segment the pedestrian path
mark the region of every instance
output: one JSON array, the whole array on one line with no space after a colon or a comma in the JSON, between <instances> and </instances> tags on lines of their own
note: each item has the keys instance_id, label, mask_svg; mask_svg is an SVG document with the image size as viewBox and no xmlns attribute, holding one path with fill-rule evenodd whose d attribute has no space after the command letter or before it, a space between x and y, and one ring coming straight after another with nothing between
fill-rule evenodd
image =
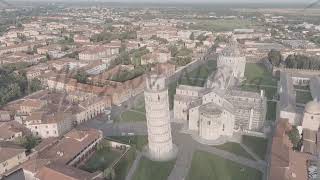
<instances>
[{"instance_id":1,"label":"pedestrian path","mask_svg":"<svg viewBox=\"0 0 320 180\"><path fill-rule=\"evenodd\" d=\"M135 172L137 169L139 165L139 163L142 157L142 153L141 152L137 152L137 154L136 158L133 163L125 179L126 180L132 180L133 177Z\"/></svg>"}]
</instances>

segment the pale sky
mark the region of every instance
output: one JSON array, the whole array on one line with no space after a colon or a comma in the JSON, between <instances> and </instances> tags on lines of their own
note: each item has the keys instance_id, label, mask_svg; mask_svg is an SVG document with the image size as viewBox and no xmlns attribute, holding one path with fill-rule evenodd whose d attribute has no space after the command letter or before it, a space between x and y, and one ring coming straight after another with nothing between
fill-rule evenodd
<instances>
[{"instance_id":1,"label":"pale sky","mask_svg":"<svg viewBox=\"0 0 320 180\"><path fill-rule=\"evenodd\" d=\"M173 3L216 3L300 3L309 4L318 0L38 0L41 1L88 1L88 2L92 1L92 2L96 1L113 2L143 2L168 3L172 2ZM36 0L20 0L23 1L38 1Z\"/></svg>"}]
</instances>

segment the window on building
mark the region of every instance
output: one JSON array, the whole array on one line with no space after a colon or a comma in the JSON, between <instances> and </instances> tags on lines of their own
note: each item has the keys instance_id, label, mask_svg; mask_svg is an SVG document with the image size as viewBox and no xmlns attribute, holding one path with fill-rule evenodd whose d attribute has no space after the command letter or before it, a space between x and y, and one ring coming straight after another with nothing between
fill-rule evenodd
<instances>
[{"instance_id":1,"label":"window on building","mask_svg":"<svg viewBox=\"0 0 320 180\"><path fill-rule=\"evenodd\" d=\"M312 115L311 117L312 121L314 118Z\"/></svg>"},{"instance_id":2,"label":"window on building","mask_svg":"<svg viewBox=\"0 0 320 180\"><path fill-rule=\"evenodd\" d=\"M222 131L226 130L225 129L225 125L223 123L223 127Z\"/></svg>"},{"instance_id":3,"label":"window on building","mask_svg":"<svg viewBox=\"0 0 320 180\"><path fill-rule=\"evenodd\" d=\"M209 127L211 125L211 121L209 121L207 123Z\"/></svg>"}]
</instances>

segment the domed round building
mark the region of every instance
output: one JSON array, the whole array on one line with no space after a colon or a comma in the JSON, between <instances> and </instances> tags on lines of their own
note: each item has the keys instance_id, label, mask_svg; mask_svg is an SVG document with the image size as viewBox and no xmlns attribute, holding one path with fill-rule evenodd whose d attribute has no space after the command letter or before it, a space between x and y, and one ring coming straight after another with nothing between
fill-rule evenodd
<instances>
[{"instance_id":1,"label":"domed round building","mask_svg":"<svg viewBox=\"0 0 320 180\"><path fill-rule=\"evenodd\" d=\"M218 140L220 137L227 136L229 137L233 135L234 127L234 115L226 109L214 103L209 103L204 105L200 106L199 111L199 137L205 140L212 141Z\"/></svg>"},{"instance_id":2,"label":"domed round building","mask_svg":"<svg viewBox=\"0 0 320 180\"><path fill-rule=\"evenodd\" d=\"M318 130L320 126L320 102L316 101L312 101L308 103L307 103L305 107L304 115L302 125L303 129L308 129L314 131L318 131Z\"/></svg>"},{"instance_id":3,"label":"domed round building","mask_svg":"<svg viewBox=\"0 0 320 180\"><path fill-rule=\"evenodd\" d=\"M233 70L233 76L238 79L243 79L244 77L245 68L246 62L246 58L241 51L241 50L239 47L237 40L233 38L232 37L226 48L222 51L217 60L217 67L218 69L224 66L226 66Z\"/></svg>"},{"instance_id":4,"label":"domed round building","mask_svg":"<svg viewBox=\"0 0 320 180\"><path fill-rule=\"evenodd\" d=\"M169 102L168 89L166 85L166 80L165 76L160 75L156 74L150 74L146 79L146 87L144 92L145 100L146 114L148 134L148 143L147 150L146 154L150 159L158 161L164 161L172 159L175 157L177 150L175 146L172 142L170 119Z\"/></svg>"}]
</instances>

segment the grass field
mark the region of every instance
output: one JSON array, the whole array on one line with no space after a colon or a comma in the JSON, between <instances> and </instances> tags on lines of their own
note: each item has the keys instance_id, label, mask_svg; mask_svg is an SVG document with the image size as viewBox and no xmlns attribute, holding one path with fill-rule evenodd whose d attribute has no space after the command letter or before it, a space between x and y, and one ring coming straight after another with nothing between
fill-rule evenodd
<instances>
[{"instance_id":1,"label":"grass field","mask_svg":"<svg viewBox=\"0 0 320 180\"><path fill-rule=\"evenodd\" d=\"M129 111L126 111L121 114L122 122L133 122L142 121L146 121L146 117L144 113L132 111L131 110L127 110Z\"/></svg>"},{"instance_id":2,"label":"grass field","mask_svg":"<svg viewBox=\"0 0 320 180\"><path fill-rule=\"evenodd\" d=\"M129 109L120 114L117 114L114 118L113 120L116 122L131 122L146 121L145 109L145 105L144 98L143 95L141 98L137 98L135 101L135 103L132 109Z\"/></svg>"},{"instance_id":3,"label":"grass field","mask_svg":"<svg viewBox=\"0 0 320 180\"><path fill-rule=\"evenodd\" d=\"M272 75L262 64L248 63L246 65L245 71L246 83L260 85L266 85L277 86L277 81Z\"/></svg>"},{"instance_id":4,"label":"grass field","mask_svg":"<svg viewBox=\"0 0 320 180\"><path fill-rule=\"evenodd\" d=\"M143 157L140 161L139 165L133 177L133 180L167 180L168 177L173 167L174 167L175 161L163 162L155 162Z\"/></svg>"},{"instance_id":5,"label":"grass field","mask_svg":"<svg viewBox=\"0 0 320 180\"><path fill-rule=\"evenodd\" d=\"M115 171L116 177L115 175L115 180L125 180L125 178L129 171L135 159L135 148L131 148L128 152L116 166L114 169Z\"/></svg>"},{"instance_id":6,"label":"grass field","mask_svg":"<svg viewBox=\"0 0 320 180\"><path fill-rule=\"evenodd\" d=\"M127 144L129 144L133 146L139 150L143 150L142 149L148 142L147 136L114 136L110 137L107 137L112 140L113 140Z\"/></svg>"},{"instance_id":7,"label":"grass field","mask_svg":"<svg viewBox=\"0 0 320 180\"><path fill-rule=\"evenodd\" d=\"M216 146L213 146L219 149L227 151L240 156L250 159L254 160L254 158L252 158L250 154L245 151L240 145L240 144L232 142L229 142L222 145Z\"/></svg>"},{"instance_id":8,"label":"grass field","mask_svg":"<svg viewBox=\"0 0 320 180\"><path fill-rule=\"evenodd\" d=\"M275 121L276 119L277 104L278 103L274 102L269 101L268 103L267 101L267 109L266 120L268 120Z\"/></svg>"},{"instance_id":9,"label":"grass field","mask_svg":"<svg viewBox=\"0 0 320 180\"><path fill-rule=\"evenodd\" d=\"M261 89L265 90L266 95L268 99L272 99L273 97L277 92L277 79L273 77L271 73L261 64L246 63L245 75L246 79L243 83L241 89L244 90L249 91L260 92Z\"/></svg>"},{"instance_id":10,"label":"grass field","mask_svg":"<svg viewBox=\"0 0 320 180\"><path fill-rule=\"evenodd\" d=\"M296 93L296 102L299 103L304 104L308 103L308 102L313 100L312 95L311 97L311 93L310 91L304 92L306 91L301 91L297 90Z\"/></svg>"},{"instance_id":11,"label":"grass field","mask_svg":"<svg viewBox=\"0 0 320 180\"><path fill-rule=\"evenodd\" d=\"M216 69L216 61L208 61L207 63L194 70L190 72L188 72L181 76L181 77L177 83L176 81L171 83L168 88L169 98L170 110L174 109L173 108L174 95L176 94L176 88L178 84L196 86L204 86L205 83L209 75L215 71Z\"/></svg>"},{"instance_id":12,"label":"grass field","mask_svg":"<svg viewBox=\"0 0 320 180\"><path fill-rule=\"evenodd\" d=\"M99 170L102 171L111 165L115 160L121 156L122 152L117 150L110 149L104 148L105 149L98 150L94 153L86 163L82 166L80 168L89 172L95 172Z\"/></svg>"},{"instance_id":13,"label":"grass field","mask_svg":"<svg viewBox=\"0 0 320 180\"><path fill-rule=\"evenodd\" d=\"M190 72L185 73L180 79L179 82L179 84L203 87L207 79L216 69L216 61L208 61L207 63L194 70Z\"/></svg>"},{"instance_id":14,"label":"grass field","mask_svg":"<svg viewBox=\"0 0 320 180\"><path fill-rule=\"evenodd\" d=\"M219 157L205 152L197 151L193 157L192 164L188 175L187 180L262 180L262 174L258 171L233 162Z\"/></svg>"},{"instance_id":15,"label":"grass field","mask_svg":"<svg viewBox=\"0 0 320 180\"><path fill-rule=\"evenodd\" d=\"M268 140L263 138L256 137L250 136L243 136L243 140L242 138L243 144L245 144L247 146L256 154L262 159L263 159L264 161L267 150L267 146Z\"/></svg>"}]
</instances>

